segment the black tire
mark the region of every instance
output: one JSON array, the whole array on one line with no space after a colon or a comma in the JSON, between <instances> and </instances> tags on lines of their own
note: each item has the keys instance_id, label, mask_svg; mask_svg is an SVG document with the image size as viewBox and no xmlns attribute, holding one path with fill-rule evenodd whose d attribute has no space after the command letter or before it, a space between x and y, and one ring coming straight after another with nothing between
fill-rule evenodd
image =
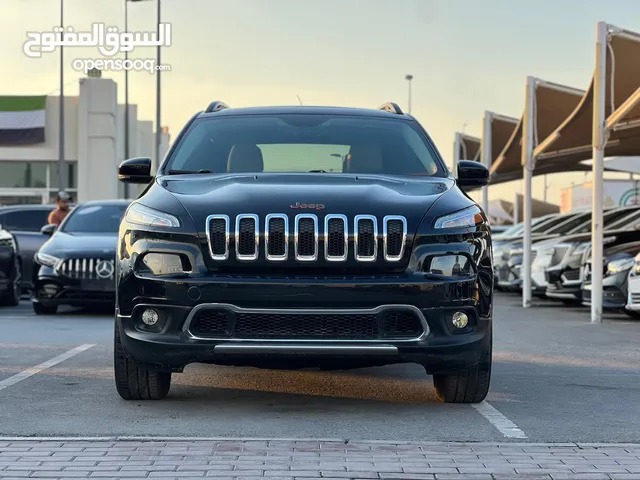
<instances>
[{"instance_id":1,"label":"black tire","mask_svg":"<svg viewBox=\"0 0 640 480\"><path fill-rule=\"evenodd\" d=\"M32 302L33 309L36 315L53 315L57 313L58 306L56 305L52 305L50 306L44 305L38 302Z\"/></svg>"},{"instance_id":2,"label":"black tire","mask_svg":"<svg viewBox=\"0 0 640 480\"><path fill-rule=\"evenodd\" d=\"M116 323L114 337L114 369L116 388L120 396L126 400L159 400L165 397L169 393L171 382L171 372L165 372L150 370L143 366L137 365L130 359L127 356L122 346L120 336L118 325Z\"/></svg>"},{"instance_id":3,"label":"black tire","mask_svg":"<svg viewBox=\"0 0 640 480\"><path fill-rule=\"evenodd\" d=\"M625 309L623 309L625 314L631 318L635 320L640 320L640 312L636 311L632 311Z\"/></svg>"},{"instance_id":4,"label":"black tire","mask_svg":"<svg viewBox=\"0 0 640 480\"><path fill-rule=\"evenodd\" d=\"M442 402L447 403L481 403L486 397L489 390L492 366L491 346L477 365L467 371L456 374L437 374L433 375L433 381L437 398Z\"/></svg>"}]
</instances>

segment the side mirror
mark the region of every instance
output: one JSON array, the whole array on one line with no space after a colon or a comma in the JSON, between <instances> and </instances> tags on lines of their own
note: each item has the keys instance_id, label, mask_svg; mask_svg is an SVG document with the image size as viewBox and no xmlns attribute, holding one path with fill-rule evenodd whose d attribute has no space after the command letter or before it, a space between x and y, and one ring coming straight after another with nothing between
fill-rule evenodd
<instances>
[{"instance_id":1,"label":"side mirror","mask_svg":"<svg viewBox=\"0 0 640 480\"><path fill-rule=\"evenodd\" d=\"M118 172L119 180L125 183L143 184L147 184L151 182L153 178L151 174L152 159L145 157L141 157L137 158L133 158L126 160L120 164Z\"/></svg>"},{"instance_id":2,"label":"side mirror","mask_svg":"<svg viewBox=\"0 0 640 480\"><path fill-rule=\"evenodd\" d=\"M489 171L486 166L479 162L468 160L460 160L457 165L458 175L457 182L460 187L481 187L489 184Z\"/></svg>"},{"instance_id":3,"label":"side mirror","mask_svg":"<svg viewBox=\"0 0 640 480\"><path fill-rule=\"evenodd\" d=\"M53 234L57 229L57 225L53 224L48 224L44 226L43 226L40 231L42 235L52 236Z\"/></svg>"}]
</instances>

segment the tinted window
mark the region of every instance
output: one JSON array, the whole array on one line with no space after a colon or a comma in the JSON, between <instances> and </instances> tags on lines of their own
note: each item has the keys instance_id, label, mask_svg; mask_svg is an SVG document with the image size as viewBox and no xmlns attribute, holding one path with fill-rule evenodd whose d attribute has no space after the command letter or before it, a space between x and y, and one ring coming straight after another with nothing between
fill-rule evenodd
<instances>
[{"instance_id":1,"label":"tinted window","mask_svg":"<svg viewBox=\"0 0 640 480\"><path fill-rule=\"evenodd\" d=\"M587 222L591 222L591 212L587 213L581 214L573 218L567 220L561 223L555 227L545 232L545 234L560 234L569 232L573 229L581 226Z\"/></svg>"},{"instance_id":2,"label":"tinted window","mask_svg":"<svg viewBox=\"0 0 640 480\"><path fill-rule=\"evenodd\" d=\"M253 172L304 172L361 173L407 175L442 175L435 151L425 136L413 123L394 119L343 116L286 114L278 116L263 115L200 119L191 126L168 161L165 171L172 170L198 171L204 169L216 173Z\"/></svg>"},{"instance_id":3,"label":"tinted window","mask_svg":"<svg viewBox=\"0 0 640 480\"><path fill-rule=\"evenodd\" d=\"M623 209L625 210L606 212L603 216L603 224L605 229L608 229L615 222L629 215L632 210L628 209ZM570 233L587 233L591 231L592 227L590 220L589 222L583 225L579 228Z\"/></svg>"},{"instance_id":4,"label":"tinted window","mask_svg":"<svg viewBox=\"0 0 640 480\"><path fill-rule=\"evenodd\" d=\"M85 206L77 207L70 213L65 221L61 226L61 230L70 233L117 233L123 216L128 205L87 205Z\"/></svg>"},{"instance_id":5,"label":"tinted window","mask_svg":"<svg viewBox=\"0 0 640 480\"><path fill-rule=\"evenodd\" d=\"M541 232L545 232L570 219L572 217L563 215L558 217L548 220L532 229L532 231L537 233Z\"/></svg>"},{"instance_id":6,"label":"tinted window","mask_svg":"<svg viewBox=\"0 0 640 480\"><path fill-rule=\"evenodd\" d=\"M635 227L640 221L640 210L639 210L624 217L612 223L608 228L612 230L619 229L631 229Z\"/></svg>"},{"instance_id":7,"label":"tinted window","mask_svg":"<svg viewBox=\"0 0 640 480\"><path fill-rule=\"evenodd\" d=\"M42 227L47 224L47 220L50 210L22 210L20 211L8 212L3 216L2 223L7 230L14 231L39 232Z\"/></svg>"}]
</instances>

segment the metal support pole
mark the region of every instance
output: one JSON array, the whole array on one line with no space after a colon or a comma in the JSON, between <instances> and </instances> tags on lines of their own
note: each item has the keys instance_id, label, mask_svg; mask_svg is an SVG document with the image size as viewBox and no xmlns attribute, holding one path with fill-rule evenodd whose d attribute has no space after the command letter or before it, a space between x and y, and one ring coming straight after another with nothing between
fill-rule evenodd
<instances>
[{"instance_id":1,"label":"metal support pole","mask_svg":"<svg viewBox=\"0 0 640 480\"><path fill-rule=\"evenodd\" d=\"M547 175L544 175L544 193L543 200L546 204L547 202L547 194L548 186L547 179Z\"/></svg>"},{"instance_id":2,"label":"metal support pole","mask_svg":"<svg viewBox=\"0 0 640 480\"><path fill-rule=\"evenodd\" d=\"M481 145L481 161L487 168L491 168L492 157L492 124L493 116L491 112L485 111L483 122ZM482 209L487 213L489 209L489 195L488 186L482 186Z\"/></svg>"},{"instance_id":3,"label":"metal support pole","mask_svg":"<svg viewBox=\"0 0 640 480\"><path fill-rule=\"evenodd\" d=\"M124 81L125 99L124 126L124 158L128 159L130 155L130 148L129 144L130 140L129 134L130 130L129 109L129 95L128 72L129 70L125 69L125 77ZM125 26L125 33L128 33L128 0L124 0L125 14L124 18ZM124 182L124 198L129 199L129 184ZM125 51L125 62L128 58L128 51Z\"/></svg>"},{"instance_id":4,"label":"metal support pole","mask_svg":"<svg viewBox=\"0 0 640 480\"><path fill-rule=\"evenodd\" d=\"M518 194L516 191L514 194L514 203L513 224L515 225L519 223L520 222L519 213L519 199Z\"/></svg>"},{"instance_id":5,"label":"metal support pole","mask_svg":"<svg viewBox=\"0 0 640 480\"><path fill-rule=\"evenodd\" d=\"M156 130L156 145L155 166L152 170L154 175L158 169L160 164L161 158L162 131L161 120L161 72L159 69L156 73ZM157 26L158 36L160 36L161 22L161 0L157 0ZM161 65L161 46L157 45L157 65Z\"/></svg>"},{"instance_id":6,"label":"metal support pole","mask_svg":"<svg viewBox=\"0 0 640 480\"><path fill-rule=\"evenodd\" d=\"M412 94L412 89L411 91L413 75L409 74L405 77L408 82L408 113L411 114Z\"/></svg>"},{"instance_id":7,"label":"metal support pole","mask_svg":"<svg viewBox=\"0 0 640 480\"><path fill-rule=\"evenodd\" d=\"M596 42L596 63L594 77L594 92L592 138L593 155L592 176L592 227L591 310L591 323L598 324L602 322L603 285L603 186L604 160L604 149L607 139L606 119L605 110L606 106L607 68L608 24L600 21L597 25Z\"/></svg>"},{"instance_id":8,"label":"metal support pole","mask_svg":"<svg viewBox=\"0 0 640 480\"><path fill-rule=\"evenodd\" d=\"M461 145L463 140L461 133L455 133L454 144L454 151L452 165L452 175L457 179L457 166L460 159L460 152L462 147Z\"/></svg>"},{"instance_id":9,"label":"metal support pole","mask_svg":"<svg viewBox=\"0 0 640 480\"><path fill-rule=\"evenodd\" d=\"M64 103L64 57L63 46L60 46L60 75L59 118L59 144L58 175L59 191L65 190L65 126ZM64 29L64 0L60 0L60 27Z\"/></svg>"},{"instance_id":10,"label":"metal support pole","mask_svg":"<svg viewBox=\"0 0 640 480\"><path fill-rule=\"evenodd\" d=\"M526 100L523 118L522 167L523 165L523 212L524 228L523 245L522 276L522 304L523 308L527 308L531 306L531 252L532 238L531 234L532 220L532 177L534 166L534 159L533 154L534 144L533 135L536 119L534 114L535 108L535 97L536 79L533 77L527 77L526 90Z\"/></svg>"}]
</instances>

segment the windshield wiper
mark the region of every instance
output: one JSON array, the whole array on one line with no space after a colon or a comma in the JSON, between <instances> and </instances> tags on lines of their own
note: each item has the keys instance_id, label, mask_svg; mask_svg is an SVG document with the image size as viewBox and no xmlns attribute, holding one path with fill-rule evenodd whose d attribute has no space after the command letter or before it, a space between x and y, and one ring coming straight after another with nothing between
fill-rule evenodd
<instances>
[{"instance_id":1,"label":"windshield wiper","mask_svg":"<svg viewBox=\"0 0 640 480\"><path fill-rule=\"evenodd\" d=\"M213 173L213 171L205 169L201 169L197 171L185 170L170 170L167 172L169 175L190 174L206 174Z\"/></svg>"}]
</instances>

